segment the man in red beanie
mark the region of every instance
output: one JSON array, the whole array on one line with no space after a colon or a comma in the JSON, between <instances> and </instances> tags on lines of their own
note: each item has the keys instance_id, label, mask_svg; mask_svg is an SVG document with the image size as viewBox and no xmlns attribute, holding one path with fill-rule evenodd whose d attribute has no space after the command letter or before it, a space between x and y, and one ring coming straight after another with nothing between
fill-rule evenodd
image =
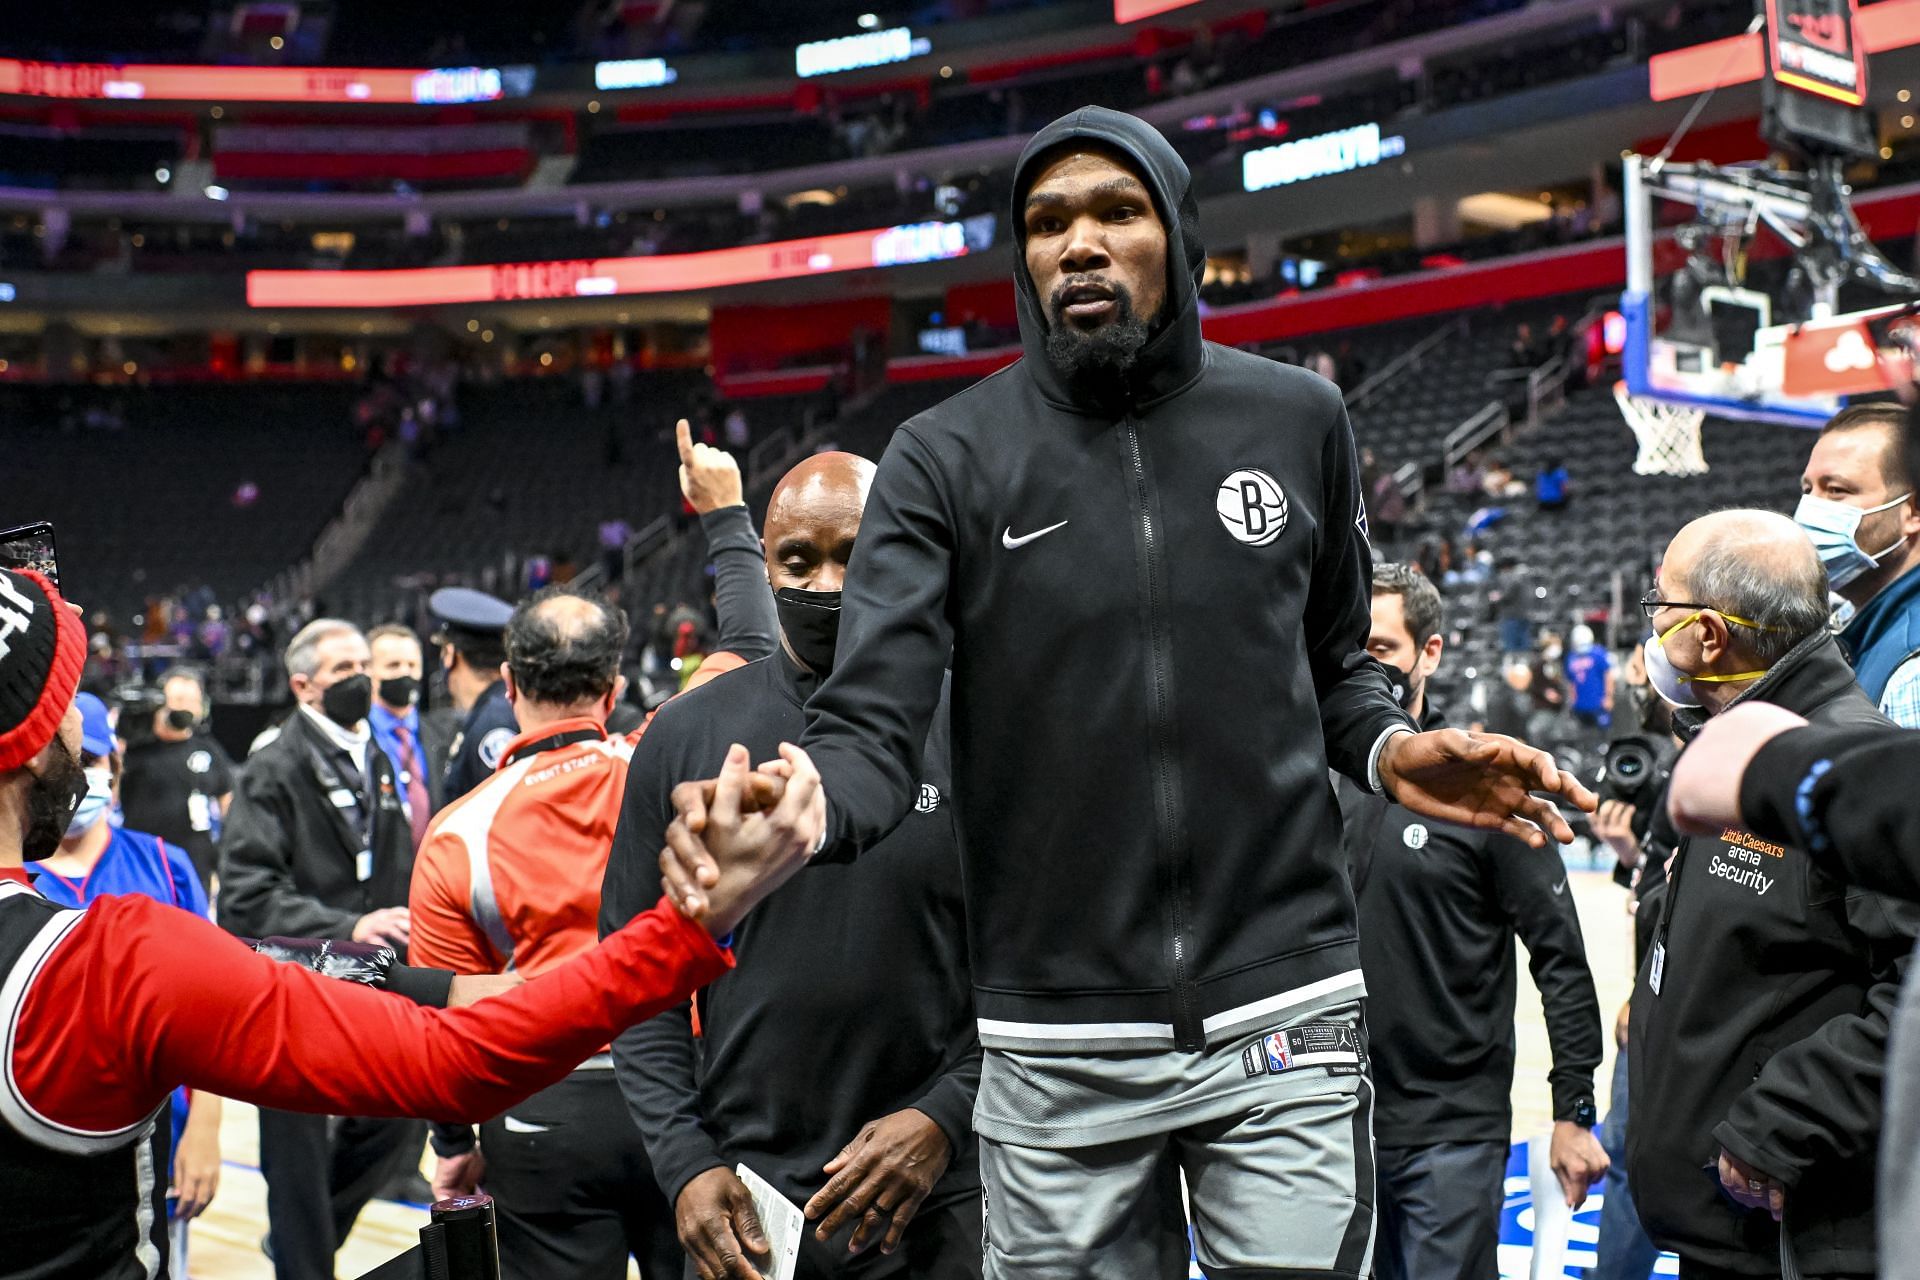
<instances>
[{"instance_id":1,"label":"man in red beanie","mask_svg":"<svg viewBox=\"0 0 1920 1280\"><path fill-rule=\"evenodd\" d=\"M729 967L730 955L713 942L806 860L800 840L776 841L778 856L727 865L704 929L663 902L570 963L502 995L456 1011L432 1010L264 958L211 925L143 897L102 897L83 912L61 909L31 890L22 865L54 852L86 787L78 761L81 724L74 700L84 658L84 629L56 589L38 573L0 570L0 1204L0 1253L8 1274L42 1280L153 1280L165 1262L164 1178L158 1176L147 1139L161 1105L178 1084L267 1106L323 1113L477 1121L556 1081L620 1030L682 1000ZM817 779L800 777L793 809L754 818L792 828ZM745 750L736 749L727 762L737 786L746 771Z\"/></svg>"}]
</instances>

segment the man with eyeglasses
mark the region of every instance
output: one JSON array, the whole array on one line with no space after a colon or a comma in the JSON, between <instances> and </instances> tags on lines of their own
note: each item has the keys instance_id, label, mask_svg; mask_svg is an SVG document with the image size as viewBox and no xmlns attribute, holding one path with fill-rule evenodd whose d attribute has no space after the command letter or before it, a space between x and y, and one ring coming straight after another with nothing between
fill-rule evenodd
<instances>
[{"instance_id":1,"label":"man with eyeglasses","mask_svg":"<svg viewBox=\"0 0 1920 1280\"><path fill-rule=\"evenodd\" d=\"M1729 827L1679 842L1655 939L1637 980L1630 1014L1632 1119L1626 1153L1636 1206L1651 1238L1680 1255L1682 1278L1874 1276L1874 1174L1889 1021L1920 920L1920 908L1851 887L1798 848ZM1675 730L1685 739L1727 708L1766 701L1827 726L1885 724L1827 629L1826 573L1816 549L1792 521L1773 513L1735 510L1703 516L1676 534L1643 607L1652 628L1644 650L1650 684L1675 707Z\"/></svg>"}]
</instances>

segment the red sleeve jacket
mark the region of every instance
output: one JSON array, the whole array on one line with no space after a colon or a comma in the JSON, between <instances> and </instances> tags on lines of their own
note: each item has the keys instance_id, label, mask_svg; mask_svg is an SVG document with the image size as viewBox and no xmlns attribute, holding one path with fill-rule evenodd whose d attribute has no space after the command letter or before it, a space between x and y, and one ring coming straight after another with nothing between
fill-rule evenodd
<instances>
[{"instance_id":1,"label":"red sleeve jacket","mask_svg":"<svg viewBox=\"0 0 1920 1280\"><path fill-rule=\"evenodd\" d=\"M561 1078L625 1027L679 1003L732 964L707 934L662 902L584 955L503 995L457 1010L437 1010L261 957L210 923L143 897L105 897L67 918L22 997L11 1045L13 1079L23 1102L46 1122L95 1134L119 1130L146 1118L178 1084L283 1110L366 1116L407 1116L448 1121L480 1121Z\"/></svg>"}]
</instances>

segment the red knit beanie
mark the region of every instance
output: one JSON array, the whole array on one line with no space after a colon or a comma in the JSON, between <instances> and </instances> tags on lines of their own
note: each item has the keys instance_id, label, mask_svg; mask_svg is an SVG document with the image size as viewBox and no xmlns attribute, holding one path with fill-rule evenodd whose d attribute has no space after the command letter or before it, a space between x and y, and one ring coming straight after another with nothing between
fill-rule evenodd
<instances>
[{"instance_id":1,"label":"red knit beanie","mask_svg":"<svg viewBox=\"0 0 1920 1280\"><path fill-rule=\"evenodd\" d=\"M0 570L0 773L17 770L49 744L75 697L86 658L85 628L49 580L32 570Z\"/></svg>"}]
</instances>

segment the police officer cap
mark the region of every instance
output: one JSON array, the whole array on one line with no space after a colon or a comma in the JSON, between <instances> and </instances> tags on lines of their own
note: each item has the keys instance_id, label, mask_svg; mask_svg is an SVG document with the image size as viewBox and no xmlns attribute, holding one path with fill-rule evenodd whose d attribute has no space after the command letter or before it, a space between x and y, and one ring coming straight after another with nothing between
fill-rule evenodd
<instances>
[{"instance_id":1,"label":"police officer cap","mask_svg":"<svg viewBox=\"0 0 1920 1280\"><path fill-rule=\"evenodd\" d=\"M500 637L514 612L512 606L487 593L467 587L447 587L434 591L429 599L429 610L443 625L443 631L462 631L484 636Z\"/></svg>"}]
</instances>

